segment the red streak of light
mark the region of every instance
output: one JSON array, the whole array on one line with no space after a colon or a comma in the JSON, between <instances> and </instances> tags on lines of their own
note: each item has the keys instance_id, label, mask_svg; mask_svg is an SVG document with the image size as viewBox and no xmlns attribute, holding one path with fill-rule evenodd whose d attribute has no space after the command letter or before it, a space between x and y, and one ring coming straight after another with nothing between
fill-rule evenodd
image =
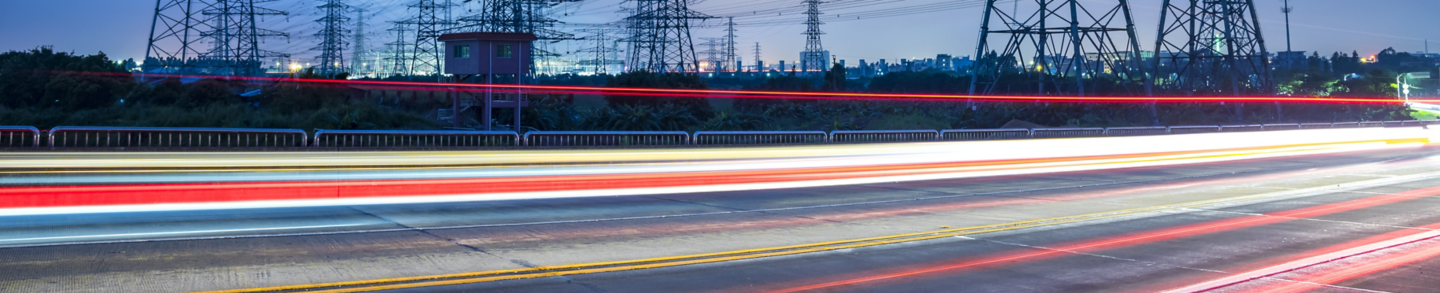
<instances>
[{"instance_id":1,"label":"red streak of light","mask_svg":"<svg viewBox=\"0 0 1440 293\"><path fill-rule=\"evenodd\" d=\"M1003 263L1015 264L1065 256L1072 252L1088 252L1134 246L1187 237L1191 237L1290 221L1303 218L1320 216L1389 204L1434 195L1440 192L1440 186L1424 189L1284 211L1265 215L1260 215L1213 221L1122 235L1053 246L1048 250L1028 252L1007 252L938 264L924 265L920 268L868 276L764 292L771 293L798 292L869 282L886 280L952 270L973 268L987 265Z\"/></svg>"},{"instance_id":2,"label":"red streak of light","mask_svg":"<svg viewBox=\"0 0 1440 293\"><path fill-rule=\"evenodd\" d=\"M1086 160L1129 159L1144 160L1150 156L1204 153L1229 150L1197 151L1077 157L873 166L751 171L697 172L662 174L629 174L443 179L418 179L308 182L252 182L230 183L151 184L55 186L15 187L0 188L0 208L49 207L142 204L227 202L240 201L352 198L521 192L563 191L765 183L814 180L829 180L883 176L917 175L953 172L960 167L969 172L1026 169L1035 168L1016 164L1055 163L1075 162L1066 166L1078 166L1102 164Z\"/></svg>"},{"instance_id":3,"label":"red streak of light","mask_svg":"<svg viewBox=\"0 0 1440 293\"><path fill-rule=\"evenodd\" d=\"M1279 293L1302 292L1308 291L1329 285L1387 270L1413 263L1434 258L1440 256L1440 243L1436 243L1431 239L1417 247L1408 248L1404 251L1398 252L1394 255L1381 256L1379 260L1370 260L1351 266L1336 266L1314 273L1304 273L1305 277L1291 280L1296 282L1280 281L1274 284L1257 289L1247 289L1251 292L1270 292Z\"/></svg>"},{"instance_id":4,"label":"red streak of light","mask_svg":"<svg viewBox=\"0 0 1440 293\"><path fill-rule=\"evenodd\" d=\"M1398 230L1337 244L1284 256L1267 259L1262 262L1251 263L1237 268L1229 268L1224 271L1244 271L1247 272L1234 275L1243 275L1255 271L1312 257L1343 251L1349 249L1374 243L1417 234L1432 230L1440 229L1440 223L1434 223L1410 229ZM1134 290L1130 292L1167 292L1175 290L1173 284L1159 284L1155 288ZM1199 283L1216 278L1207 276L1198 276L1185 283Z\"/></svg>"},{"instance_id":5,"label":"red streak of light","mask_svg":"<svg viewBox=\"0 0 1440 293\"><path fill-rule=\"evenodd\" d=\"M503 89L512 92L519 90L536 93L597 94L611 94L672 97L677 95L707 97L797 99L838 100L923 101L1038 102L1107 102L1140 103L1158 102L1165 103L1210 102L1273 102L1296 103L1356 103L1399 104L1405 101L1390 97L1360 98L1284 97L1266 97L1262 96L1238 97L1201 96L1195 97L1152 97L1130 96L1096 97L1062 96L997 96L975 95L923 94L847 93L839 92L803 92L677 89L567 86L516 85L512 84L439 83L419 82L342 80L259 77L231 77L217 76L145 74L159 77L284 82L294 82L348 85L423 87L432 88L450 88L445 90L474 89ZM133 75L125 73L70 72L77 74L121 76L129 77ZM1431 103L1440 103L1440 99L1410 99L1410 102Z\"/></svg>"}]
</instances>

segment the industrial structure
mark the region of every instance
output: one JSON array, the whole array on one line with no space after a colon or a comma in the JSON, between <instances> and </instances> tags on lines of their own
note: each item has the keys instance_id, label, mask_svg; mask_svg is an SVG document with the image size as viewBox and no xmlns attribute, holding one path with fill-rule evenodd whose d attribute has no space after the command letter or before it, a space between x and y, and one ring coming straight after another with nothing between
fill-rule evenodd
<instances>
[{"instance_id":1,"label":"industrial structure","mask_svg":"<svg viewBox=\"0 0 1440 293\"><path fill-rule=\"evenodd\" d=\"M1157 55L1150 67L1157 91L1169 94L1200 95L1265 95L1274 93L1274 86L1266 48L1252 0L1212 1L1186 0L1164 0L1162 8L1155 47Z\"/></svg>"},{"instance_id":2,"label":"industrial structure","mask_svg":"<svg viewBox=\"0 0 1440 293\"><path fill-rule=\"evenodd\" d=\"M647 70L653 72L697 72L699 68L699 59L695 52L691 30L691 21L707 19L714 17L689 9L689 0L633 0L633 10L623 21L629 34L626 39L629 44L627 63L631 70Z\"/></svg>"},{"instance_id":3,"label":"industrial structure","mask_svg":"<svg viewBox=\"0 0 1440 293\"><path fill-rule=\"evenodd\" d=\"M287 33L259 28L256 22L262 16L280 16L289 14L283 11L260 7L256 3L273 2L264 0L158 0L152 19L152 28L147 42L146 59L143 71L148 72L219 75L224 76L254 76L263 74L261 59L273 57L288 57L288 55L260 49L262 38L277 37L288 37Z\"/></svg>"},{"instance_id":4,"label":"industrial structure","mask_svg":"<svg viewBox=\"0 0 1440 293\"><path fill-rule=\"evenodd\" d=\"M1035 93L1041 95L1066 94L1084 95L1087 91L1094 92L1096 86L1116 84L1122 87L1141 84L1143 77L1140 70L1139 46L1135 36L1134 24L1127 0L1112 0L1102 7L1084 7L1078 0L1035 0L1007 11L998 6L998 0L987 0L975 56L978 58L970 87L970 94L1023 93ZM1140 89L1128 89L1136 93Z\"/></svg>"},{"instance_id":5,"label":"industrial structure","mask_svg":"<svg viewBox=\"0 0 1440 293\"><path fill-rule=\"evenodd\" d=\"M320 41L318 46L312 49L320 51L319 62L317 73L324 76L333 76L346 70L344 54L343 50L347 44L346 35L353 33L346 26L345 22L351 20L346 14L351 8L340 0L326 0L324 5L316 7L323 11L323 17L317 20L321 28L315 35ZM359 60L358 56L350 61Z\"/></svg>"},{"instance_id":6,"label":"industrial structure","mask_svg":"<svg viewBox=\"0 0 1440 293\"><path fill-rule=\"evenodd\" d=\"M573 34L553 29L561 22L549 16L549 8L561 4L579 2L583 0L490 0L481 2L480 13L459 18L455 32L464 32L526 33L535 35L538 39L530 55L536 66L545 68L537 68L536 72L552 72L555 57L561 56L549 49L548 44L568 40L580 40Z\"/></svg>"},{"instance_id":7,"label":"industrial structure","mask_svg":"<svg viewBox=\"0 0 1440 293\"><path fill-rule=\"evenodd\" d=\"M820 36L824 34L819 27L823 23L820 19L821 14L819 7L821 1L817 0L804 0L807 8L806 14L808 19L806 20L807 30L803 33L806 37L806 45L805 49L802 53L800 64L802 72L821 71L828 69L828 55L823 47Z\"/></svg>"}]
</instances>

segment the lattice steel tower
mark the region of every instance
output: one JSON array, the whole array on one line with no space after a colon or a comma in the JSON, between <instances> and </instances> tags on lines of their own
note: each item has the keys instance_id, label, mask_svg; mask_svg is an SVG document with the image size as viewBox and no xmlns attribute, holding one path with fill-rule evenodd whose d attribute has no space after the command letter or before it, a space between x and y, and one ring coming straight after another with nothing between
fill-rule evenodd
<instances>
[{"instance_id":1,"label":"lattice steel tower","mask_svg":"<svg viewBox=\"0 0 1440 293\"><path fill-rule=\"evenodd\" d=\"M410 30L407 26L408 22L400 21L402 22L393 22L393 27L387 30L395 33L397 38L395 42L385 44L389 49L390 56L385 59L391 61L390 68L387 72L392 76L409 73L409 55L406 50L411 47L407 41L406 32Z\"/></svg>"},{"instance_id":2,"label":"lattice steel tower","mask_svg":"<svg viewBox=\"0 0 1440 293\"><path fill-rule=\"evenodd\" d=\"M801 67L802 72L819 71L824 71L828 69L823 47L820 36L824 34L820 29L820 25L824 23L820 19L821 13L819 9L820 0L805 0L807 19L806 23L807 29L804 34L806 35L806 49L802 53Z\"/></svg>"},{"instance_id":3,"label":"lattice steel tower","mask_svg":"<svg viewBox=\"0 0 1440 293\"><path fill-rule=\"evenodd\" d=\"M593 66L593 73L598 74L609 74L608 66L620 63L612 57L616 51L612 44L616 41L612 35L620 30L618 28L592 28L578 29L577 32L590 33L584 39L594 42L594 46L585 48L577 51L579 53L593 53L592 58L580 61L578 65L585 66Z\"/></svg>"},{"instance_id":4,"label":"lattice steel tower","mask_svg":"<svg viewBox=\"0 0 1440 293\"><path fill-rule=\"evenodd\" d=\"M365 43L366 39L365 30L366 25L365 20L365 14L367 10L363 8L357 8L355 11L357 16L355 19L355 27L351 44L352 46L350 63L351 61L350 71L352 75L362 74L369 71L370 64L363 61L364 55L368 49Z\"/></svg>"},{"instance_id":5,"label":"lattice steel tower","mask_svg":"<svg viewBox=\"0 0 1440 293\"><path fill-rule=\"evenodd\" d=\"M690 0L632 0L635 6L632 12L624 21L630 34L626 40L631 46L627 62L633 70L648 70L652 72L697 72L699 60L696 54L690 30L690 21L714 18L687 8Z\"/></svg>"},{"instance_id":6,"label":"lattice steel tower","mask_svg":"<svg viewBox=\"0 0 1440 293\"><path fill-rule=\"evenodd\" d=\"M326 76L333 76L345 71L344 47L348 44L345 36L351 32L344 24L351 19L344 14L351 8L340 0L325 0L325 4L317 7L324 12L324 16L315 21L321 25L321 30L314 35L320 39L320 44L311 50L317 50L321 51L317 73Z\"/></svg>"},{"instance_id":7,"label":"lattice steel tower","mask_svg":"<svg viewBox=\"0 0 1440 293\"><path fill-rule=\"evenodd\" d=\"M1151 67L1157 90L1169 94L1200 95L1263 95L1272 94L1275 86L1271 77L1268 56L1252 0L1165 0L1162 7L1160 26L1155 48L1157 55Z\"/></svg>"},{"instance_id":8,"label":"lattice steel tower","mask_svg":"<svg viewBox=\"0 0 1440 293\"><path fill-rule=\"evenodd\" d=\"M532 46L532 58L537 67L553 67L548 65L553 58L561 56L549 50L549 44L565 40L579 40L573 35L553 28L561 22L549 16L551 8L562 4L583 1L581 0L488 0L482 2L481 12L475 15L466 16L459 19L460 26L458 30L474 32L532 33L540 40ZM537 68L539 72L549 72L549 69Z\"/></svg>"},{"instance_id":9,"label":"lattice steel tower","mask_svg":"<svg viewBox=\"0 0 1440 293\"><path fill-rule=\"evenodd\" d=\"M736 72L741 71L737 62L739 58L736 43L736 33L734 17L728 17L727 26L724 47L724 57L723 64L719 68L726 71L734 71ZM731 70L731 66L738 66L732 69Z\"/></svg>"},{"instance_id":10,"label":"lattice steel tower","mask_svg":"<svg viewBox=\"0 0 1440 293\"><path fill-rule=\"evenodd\" d=\"M970 94L1005 94L1037 93L1041 95L1064 94L1084 95L1095 91L1097 87L1114 87L1106 90L1139 92L1131 87L1144 84L1138 43L1135 35L1134 24L1127 0L1109 0L1112 5L1086 7L1077 0L1024 0L1026 5L1007 12L996 6L998 0L987 0L976 53L977 59L970 89ZM990 44L993 35L1003 35L1003 43ZM991 27L998 24L1005 27L996 29Z\"/></svg>"},{"instance_id":11,"label":"lattice steel tower","mask_svg":"<svg viewBox=\"0 0 1440 293\"><path fill-rule=\"evenodd\" d=\"M415 35L410 52L410 75L426 74L431 75L440 75L443 71L443 49L438 39L443 34L449 31L455 26L441 14L449 8L448 1L430 0L420 0L415 4L409 6L417 10L416 17L409 21L416 27Z\"/></svg>"},{"instance_id":12,"label":"lattice steel tower","mask_svg":"<svg viewBox=\"0 0 1440 293\"><path fill-rule=\"evenodd\" d=\"M288 37L288 33L258 28L257 16L266 16L289 15L285 11L256 7L256 3L274 2L275 1L239 0L214 0L209 8L202 11L214 29L201 35L209 38L214 47L201 58L203 65L209 67L208 74L231 76L257 76L265 73L261 70L262 58L277 57L289 57L285 54L260 49L260 39L268 37Z\"/></svg>"},{"instance_id":13,"label":"lattice steel tower","mask_svg":"<svg viewBox=\"0 0 1440 293\"><path fill-rule=\"evenodd\" d=\"M269 30L259 29L256 23L257 16L278 15L289 15L282 11L256 7L254 3L262 3L270 1L238 0L158 0L152 20L152 28L147 47L145 72L161 69L171 73L196 74L210 74L230 76L254 76L262 74L261 59L268 57L286 57L287 55L259 49L260 39L266 37L289 37L285 33ZM200 47L208 42L212 47L206 51Z\"/></svg>"},{"instance_id":14,"label":"lattice steel tower","mask_svg":"<svg viewBox=\"0 0 1440 293\"><path fill-rule=\"evenodd\" d=\"M168 72L181 73L192 73L191 59L198 57L199 53L197 47L201 42L200 35L202 31L208 31L209 24L204 21L196 9L203 9L209 4L205 1L193 0L167 0L157 2L152 20L152 24L143 71L150 72L163 69Z\"/></svg>"}]
</instances>

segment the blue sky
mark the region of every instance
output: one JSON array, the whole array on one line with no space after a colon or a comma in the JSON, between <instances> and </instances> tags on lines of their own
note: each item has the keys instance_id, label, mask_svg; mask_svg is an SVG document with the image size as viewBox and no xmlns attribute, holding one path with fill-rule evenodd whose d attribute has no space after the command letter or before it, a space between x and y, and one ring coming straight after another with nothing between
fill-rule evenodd
<instances>
[{"instance_id":1,"label":"blue sky","mask_svg":"<svg viewBox=\"0 0 1440 293\"><path fill-rule=\"evenodd\" d=\"M0 1L0 50L21 50L52 44L56 49L81 53L105 52L118 59L143 56L155 2L147 0L98 0L30 1ZM1295 49L1328 53L1336 51L1372 54L1386 47L1407 51L1423 51L1426 38L1433 40L1432 51L1440 51L1440 0L1293 0L1292 29ZM932 57L936 54L972 55L977 38L982 9L973 6L952 5L934 9L922 9L897 16L831 22L823 26L825 46L841 59L887 59ZM761 43L764 58L773 63L778 58L793 60L804 47L803 25L797 10L800 0L703 0L693 5L694 10L718 16L738 16L742 26L737 34L743 59L750 63L754 43ZM307 50L314 46L318 0L280 0L263 5L292 12L289 17L267 17L265 26L290 32L292 38L266 41L266 49L288 52L301 58L317 55ZM561 29L570 29L618 20L619 0L588 0L583 2L563 5L556 9L562 20L572 24ZM1255 0L1270 51L1284 50L1284 30L1281 0ZM974 0L833 0L863 6L826 11L828 17L845 17L847 13L963 2ZM1141 47L1148 51L1153 44L1160 0L1132 0ZM403 4L414 0L351 0L352 5L370 8L373 23L396 19L409 13ZM368 36L372 44L394 41L380 27L371 27ZM698 28L692 33L697 37L720 37L725 33L717 28ZM573 51L589 45L579 42L555 44L555 51ZM1081 0L1083 4L1098 7L1117 0ZM770 11L776 16L758 16L757 10ZM457 8L457 14L462 14L474 4ZM709 20L710 25L724 20Z\"/></svg>"}]
</instances>

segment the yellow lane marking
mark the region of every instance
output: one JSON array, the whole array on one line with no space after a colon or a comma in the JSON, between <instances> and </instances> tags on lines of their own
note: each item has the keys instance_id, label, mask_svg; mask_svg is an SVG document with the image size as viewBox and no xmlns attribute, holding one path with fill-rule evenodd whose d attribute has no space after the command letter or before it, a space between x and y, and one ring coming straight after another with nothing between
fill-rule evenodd
<instances>
[{"instance_id":1,"label":"yellow lane marking","mask_svg":"<svg viewBox=\"0 0 1440 293\"><path fill-rule=\"evenodd\" d=\"M959 228L796 245L666 257L554 266L410 277L256 288L210 291L204 293L243 293L306 290L305 292L361 292L478 283L495 281L612 272L669 267L790 255L920 241L950 237L1033 228L1107 219L1139 214L1225 204L1282 196L1288 193L1243 196L1078 215ZM337 288L327 290L313 291L325 288Z\"/></svg>"}]
</instances>

